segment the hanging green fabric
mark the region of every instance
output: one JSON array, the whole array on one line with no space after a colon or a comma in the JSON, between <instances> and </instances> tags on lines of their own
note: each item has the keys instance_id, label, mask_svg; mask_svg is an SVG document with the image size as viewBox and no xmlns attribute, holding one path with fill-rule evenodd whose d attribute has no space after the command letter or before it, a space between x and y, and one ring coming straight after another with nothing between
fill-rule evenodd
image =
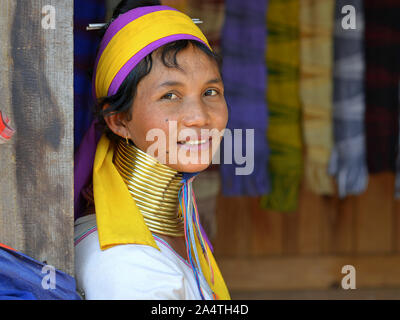
<instances>
[{"instance_id":1,"label":"hanging green fabric","mask_svg":"<svg viewBox=\"0 0 400 320\"><path fill-rule=\"evenodd\" d=\"M266 60L268 72L268 88L266 94L269 110L269 126L267 132L268 141L270 148L269 168L271 183L271 193L262 197L261 206L265 208L280 211L295 211L297 207L300 179L301 181L302 166L301 111L299 97L299 0L270 0L267 12L267 41Z\"/></svg>"}]
</instances>

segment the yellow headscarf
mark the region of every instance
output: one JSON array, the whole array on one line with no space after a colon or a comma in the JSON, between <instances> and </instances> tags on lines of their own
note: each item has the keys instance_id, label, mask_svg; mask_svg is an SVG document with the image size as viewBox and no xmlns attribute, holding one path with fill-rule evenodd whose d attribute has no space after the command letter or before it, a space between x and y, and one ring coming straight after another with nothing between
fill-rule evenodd
<instances>
[{"instance_id":1,"label":"yellow headscarf","mask_svg":"<svg viewBox=\"0 0 400 320\"><path fill-rule=\"evenodd\" d=\"M143 58L156 49L167 43L184 39L200 41L211 49L205 36L188 16L172 8L165 6L150 6L137 8L119 16L108 28L102 40L96 62L93 83L95 96L98 98L109 96L115 94L125 78L129 73Z\"/></svg>"}]
</instances>

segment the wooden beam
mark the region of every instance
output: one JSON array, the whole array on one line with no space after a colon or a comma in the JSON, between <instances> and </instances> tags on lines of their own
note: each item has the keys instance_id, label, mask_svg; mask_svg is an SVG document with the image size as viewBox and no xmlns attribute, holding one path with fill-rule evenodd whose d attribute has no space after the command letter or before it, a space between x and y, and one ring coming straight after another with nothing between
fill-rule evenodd
<instances>
[{"instance_id":1,"label":"wooden beam","mask_svg":"<svg viewBox=\"0 0 400 320\"><path fill-rule=\"evenodd\" d=\"M17 1L0 0L1 47L0 52L1 70L0 87L1 109L7 113L16 132L9 145L0 145L1 174L0 179L0 241L22 252L72 274L74 266L73 255L73 0L57 0ZM51 21L46 19L46 14L55 19L54 28L44 28L42 23L43 17L51 27ZM42 14L45 5L53 6L55 16L51 11Z\"/></svg>"},{"instance_id":2,"label":"wooden beam","mask_svg":"<svg viewBox=\"0 0 400 320\"><path fill-rule=\"evenodd\" d=\"M348 265L354 266L356 273L356 288L365 288L396 287L400 286L400 255L374 255L352 256L310 256L304 257L279 257L248 259L241 259L216 257L220 269L229 289L235 291L291 290L318 289L341 288L341 284L342 278L346 275L341 273L343 266Z\"/></svg>"},{"instance_id":3,"label":"wooden beam","mask_svg":"<svg viewBox=\"0 0 400 320\"><path fill-rule=\"evenodd\" d=\"M355 215L356 222L354 231L356 235L356 252L360 254L370 254L389 253L394 251L393 244L394 235L393 232L393 222L395 206L394 195L394 174L388 173L373 174L369 176L369 184L367 190L361 195L356 198L356 204L355 208L356 216Z\"/></svg>"}]
</instances>

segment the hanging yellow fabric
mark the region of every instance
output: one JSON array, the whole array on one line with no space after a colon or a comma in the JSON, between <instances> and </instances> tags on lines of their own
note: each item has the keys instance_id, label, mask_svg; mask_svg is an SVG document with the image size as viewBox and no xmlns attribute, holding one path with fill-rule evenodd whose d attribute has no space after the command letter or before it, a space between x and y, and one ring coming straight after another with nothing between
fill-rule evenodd
<instances>
[{"instance_id":1,"label":"hanging yellow fabric","mask_svg":"<svg viewBox=\"0 0 400 320\"><path fill-rule=\"evenodd\" d=\"M332 179L328 173L328 165L333 142L332 113L332 81L334 6L334 0L300 0L300 33L301 37L300 46L300 94L302 106L302 119L304 142L306 154L305 165L305 171L306 181L311 190L319 194L332 194L334 190Z\"/></svg>"}]
</instances>

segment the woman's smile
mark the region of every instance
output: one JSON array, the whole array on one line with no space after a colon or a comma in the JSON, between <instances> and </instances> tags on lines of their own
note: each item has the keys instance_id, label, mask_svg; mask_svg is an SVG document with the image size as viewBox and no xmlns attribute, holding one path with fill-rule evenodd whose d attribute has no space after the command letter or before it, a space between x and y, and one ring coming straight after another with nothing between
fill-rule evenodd
<instances>
[{"instance_id":1,"label":"woman's smile","mask_svg":"<svg viewBox=\"0 0 400 320\"><path fill-rule=\"evenodd\" d=\"M208 150L210 146L212 139L212 137L208 137L210 138L206 138L199 140L194 140L182 141L178 141L178 147L184 150L193 151L197 151L195 152L201 151Z\"/></svg>"}]
</instances>

